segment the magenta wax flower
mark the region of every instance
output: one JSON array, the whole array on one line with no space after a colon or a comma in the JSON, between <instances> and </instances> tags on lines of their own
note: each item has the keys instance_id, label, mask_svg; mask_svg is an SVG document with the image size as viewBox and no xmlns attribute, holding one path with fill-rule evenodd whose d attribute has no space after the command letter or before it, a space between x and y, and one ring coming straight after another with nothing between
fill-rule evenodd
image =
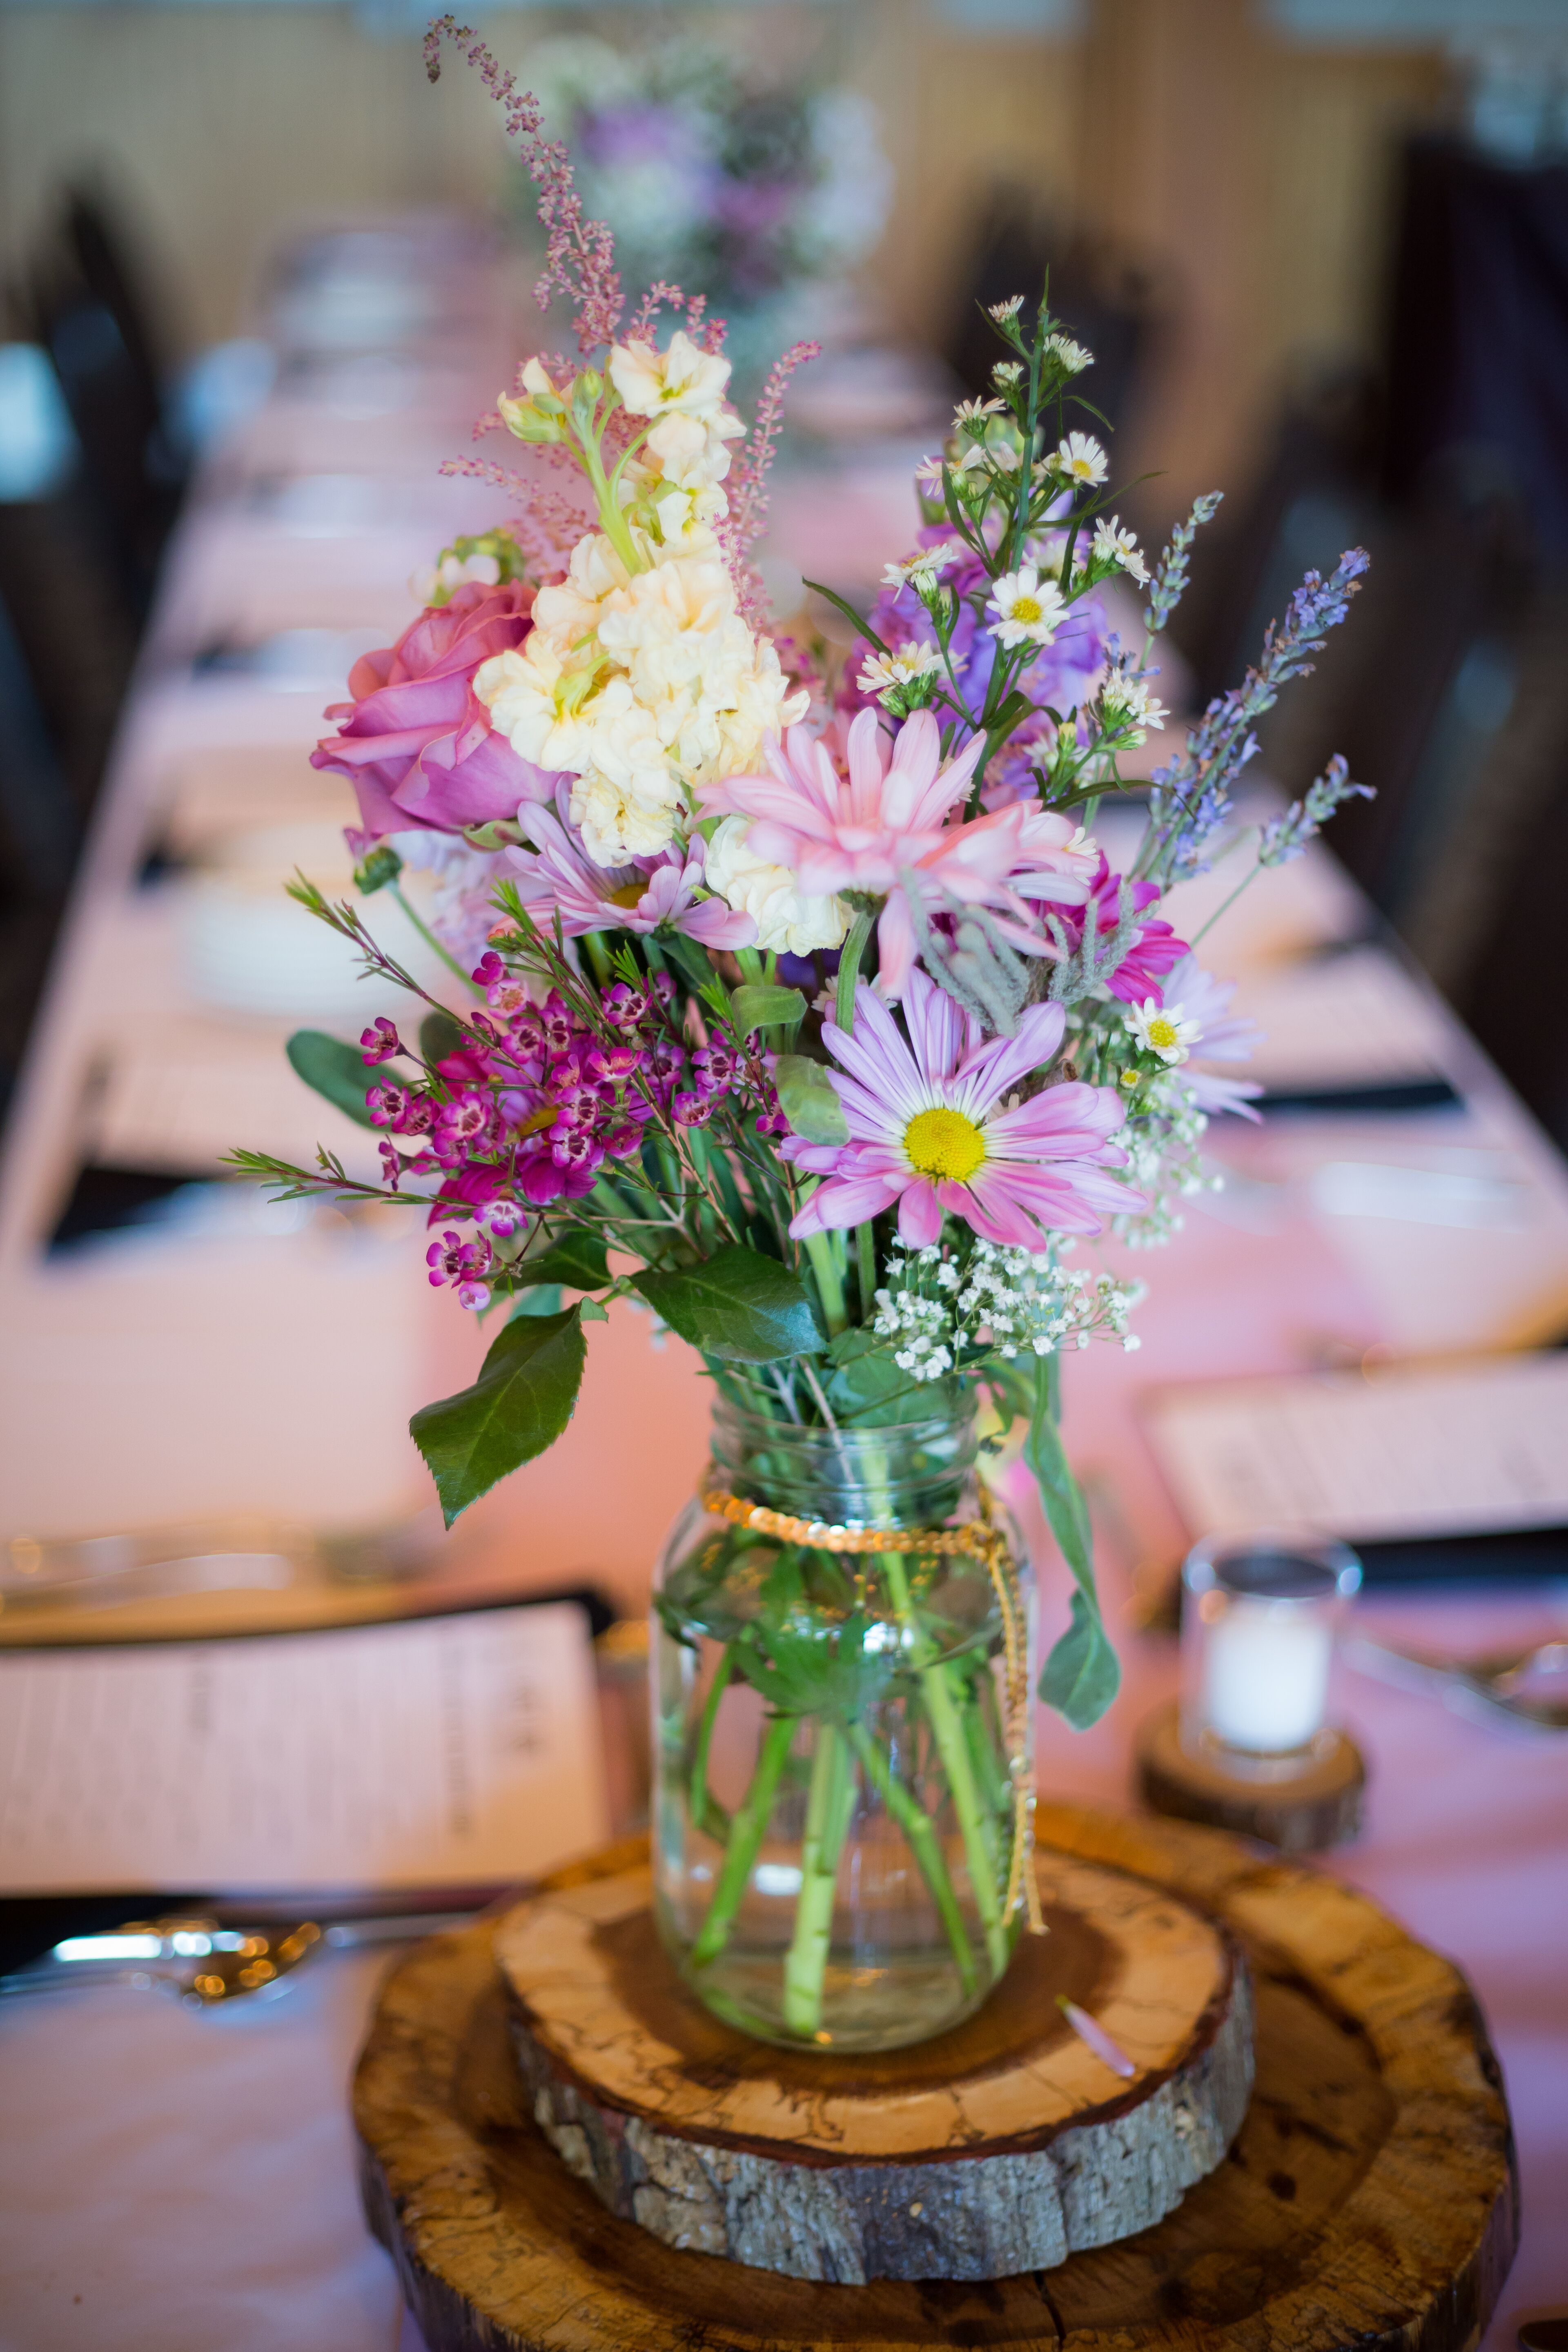
<instances>
[{"instance_id":1,"label":"magenta wax flower","mask_svg":"<svg viewBox=\"0 0 1568 2352\"><path fill-rule=\"evenodd\" d=\"M984 1039L978 1024L917 967L910 976L903 1005L910 1042L901 1036L891 1012L865 982L858 988L853 1033L825 1023L822 1040L842 1067L830 1075L851 1131L847 1146L812 1146L790 1139L783 1156L826 1178L789 1227L793 1236L858 1224L897 1203L900 1237L916 1247L937 1242L946 1212L995 1244L1038 1249L1047 1231L1097 1234L1102 1215L1142 1209L1145 1198L1110 1173L1126 1157L1109 1139L1123 1124L1123 1108L1111 1090L1074 1081L1054 1086L1022 1102L1014 1092L1056 1055L1066 1023L1060 1004L1036 1004L1024 1013L1015 1037Z\"/></svg>"},{"instance_id":2,"label":"magenta wax flower","mask_svg":"<svg viewBox=\"0 0 1568 2352\"><path fill-rule=\"evenodd\" d=\"M482 1278L490 1268L492 1255L489 1241L482 1238L467 1242L455 1231L447 1230L427 1248L428 1279L432 1286L455 1286L461 1305L476 1309L489 1303L489 1286Z\"/></svg>"},{"instance_id":3,"label":"magenta wax flower","mask_svg":"<svg viewBox=\"0 0 1568 2352\"><path fill-rule=\"evenodd\" d=\"M362 1033L360 1043L363 1060L367 1066L374 1066L400 1054L404 1050L395 1024L385 1016L378 1016L374 1023Z\"/></svg>"},{"instance_id":4,"label":"magenta wax flower","mask_svg":"<svg viewBox=\"0 0 1568 2352\"><path fill-rule=\"evenodd\" d=\"M363 656L349 676L350 702L331 706L325 716L339 722L337 734L321 740L310 764L342 774L354 785L361 824L349 837L357 853L385 835L415 828L451 834L469 825L514 817L521 802L548 799L557 781L517 754L472 691L472 678L483 661L521 646L530 631L532 591L519 582L492 586L470 583L458 588L447 605L424 611L394 646Z\"/></svg>"}]
</instances>

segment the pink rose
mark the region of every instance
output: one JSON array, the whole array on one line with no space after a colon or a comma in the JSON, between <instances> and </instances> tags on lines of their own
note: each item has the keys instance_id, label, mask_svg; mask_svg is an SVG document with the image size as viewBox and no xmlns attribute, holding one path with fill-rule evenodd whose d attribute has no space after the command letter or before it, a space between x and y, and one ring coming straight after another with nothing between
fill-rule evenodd
<instances>
[{"instance_id":1,"label":"pink rose","mask_svg":"<svg viewBox=\"0 0 1568 2352\"><path fill-rule=\"evenodd\" d=\"M324 714L340 727L311 753L311 765L345 775L357 793L363 832L349 838L358 853L384 835L415 828L456 835L464 827L514 816L521 803L550 800L558 779L520 756L490 724L489 714L472 691L472 677L487 658L521 645L531 625L532 589L518 582L491 586L471 582L458 588L447 605L425 609L393 647L372 652L357 661L348 680L353 701L332 706Z\"/></svg>"}]
</instances>

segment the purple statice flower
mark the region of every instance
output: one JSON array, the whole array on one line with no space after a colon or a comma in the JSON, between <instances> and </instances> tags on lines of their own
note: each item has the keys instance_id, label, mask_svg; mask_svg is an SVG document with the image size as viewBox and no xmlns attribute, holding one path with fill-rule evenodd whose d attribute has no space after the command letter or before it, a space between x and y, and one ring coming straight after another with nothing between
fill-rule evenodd
<instances>
[{"instance_id":1,"label":"purple statice flower","mask_svg":"<svg viewBox=\"0 0 1568 2352\"><path fill-rule=\"evenodd\" d=\"M1112 1172L1126 1158L1110 1139L1123 1123L1123 1108L1112 1090L1069 1080L1019 1102L1016 1090L1054 1059L1062 1041L1066 1018L1060 1004L1034 1004L1023 1012L1014 1037L985 1039L979 1024L917 967L910 974L903 1002L908 1041L872 987L858 985L853 1032L825 1024L822 1040L841 1068L829 1074L851 1129L847 1145L824 1147L786 1139L782 1156L825 1179L789 1228L794 1236L858 1224L896 1205L900 1238L916 1247L935 1244L949 1213L995 1244L1039 1249L1047 1232L1098 1233L1101 1218L1147 1204Z\"/></svg>"},{"instance_id":2,"label":"purple statice flower","mask_svg":"<svg viewBox=\"0 0 1568 2352\"><path fill-rule=\"evenodd\" d=\"M475 1310L489 1304L490 1286L482 1278L490 1269L493 1255L489 1242L482 1237L465 1242L455 1230L447 1230L427 1250L428 1280L434 1287L455 1285L460 1305Z\"/></svg>"},{"instance_id":3,"label":"purple statice flower","mask_svg":"<svg viewBox=\"0 0 1568 2352\"><path fill-rule=\"evenodd\" d=\"M374 1023L362 1033L360 1043L365 1066L374 1066L402 1053L404 1049L395 1024L385 1016L378 1016Z\"/></svg>"},{"instance_id":4,"label":"purple statice flower","mask_svg":"<svg viewBox=\"0 0 1568 2352\"><path fill-rule=\"evenodd\" d=\"M1154 772L1148 809L1154 848L1149 869L1163 886L1208 870L1216 839L1232 816L1232 788L1257 750L1255 722L1274 705L1282 684L1312 669L1309 656L1321 650L1330 630L1344 619L1370 560L1363 549L1346 551L1328 580L1311 570L1292 596L1283 623L1270 623L1258 665L1248 670L1241 685L1212 701L1178 757Z\"/></svg>"}]
</instances>

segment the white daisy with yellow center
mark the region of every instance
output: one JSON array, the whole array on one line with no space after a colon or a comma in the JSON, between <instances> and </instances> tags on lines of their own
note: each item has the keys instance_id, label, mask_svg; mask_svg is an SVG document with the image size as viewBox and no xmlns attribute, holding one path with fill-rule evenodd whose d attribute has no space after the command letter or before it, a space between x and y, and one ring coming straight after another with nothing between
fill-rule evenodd
<instances>
[{"instance_id":1,"label":"white daisy with yellow center","mask_svg":"<svg viewBox=\"0 0 1568 2352\"><path fill-rule=\"evenodd\" d=\"M1052 642L1067 610L1064 600L1056 583L1043 577L1037 565L1028 564L995 579L987 607L995 616L990 630L1001 646L1010 649L1026 642L1045 646Z\"/></svg>"},{"instance_id":2,"label":"white daisy with yellow center","mask_svg":"<svg viewBox=\"0 0 1568 2352\"><path fill-rule=\"evenodd\" d=\"M1169 1067L1186 1062L1192 1048L1202 1036L1201 1024L1186 1016L1179 1005L1164 1006L1157 1000L1150 997L1141 1006L1129 1010L1125 1024L1142 1050L1153 1054Z\"/></svg>"},{"instance_id":3,"label":"white daisy with yellow center","mask_svg":"<svg viewBox=\"0 0 1568 2352\"><path fill-rule=\"evenodd\" d=\"M1075 486L1094 487L1105 481L1108 467L1105 450L1090 435L1073 431L1066 436L1047 462L1051 471Z\"/></svg>"}]
</instances>

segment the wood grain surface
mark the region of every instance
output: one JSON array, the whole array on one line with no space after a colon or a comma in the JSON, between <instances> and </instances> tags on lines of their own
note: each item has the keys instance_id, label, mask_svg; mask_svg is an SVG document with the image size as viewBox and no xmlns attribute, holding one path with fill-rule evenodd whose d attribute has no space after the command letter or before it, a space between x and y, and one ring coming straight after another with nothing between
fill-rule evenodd
<instances>
[{"instance_id":1,"label":"wood grain surface","mask_svg":"<svg viewBox=\"0 0 1568 2352\"><path fill-rule=\"evenodd\" d=\"M1257 2084L1232 2153L1162 2221L1120 2243L1074 2254L1058 2267L991 2281L877 2281L860 2287L787 2278L670 2246L605 2209L534 2128L510 2048L506 1997L484 1926L419 1947L391 1971L357 2074L354 2095L367 2213L394 2256L431 2352L781 2352L795 2347L1008 2346L1083 2352L1470 2352L1494 2305L1517 2241L1517 2197L1509 2116L1485 2030L1463 1977L1354 1891L1211 1830L1042 1804L1038 1834L1052 1850L1143 1877L1221 1918L1247 1951L1257 1991Z\"/></svg>"},{"instance_id":2,"label":"wood grain surface","mask_svg":"<svg viewBox=\"0 0 1568 2352\"><path fill-rule=\"evenodd\" d=\"M1173 1701L1149 1717L1140 1727L1135 1744L1139 1794L1151 1810L1179 1819L1200 1822L1262 1841L1289 1854L1316 1853L1355 1837L1361 1829L1366 1771L1362 1753L1346 1733L1335 1732L1326 1753L1289 1780L1245 1781L1224 1770L1216 1761L1191 1752L1182 1744L1179 1703Z\"/></svg>"},{"instance_id":3,"label":"wood grain surface","mask_svg":"<svg viewBox=\"0 0 1568 2352\"><path fill-rule=\"evenodd\" d=\"M536 2122L562 2157L610 2208L673 2244L800 2277L858 2284L872 2277L991 2278L1056 2265L1074 2248L1110 2242L1155 2222L1224 2158L1244 2116L1252 2084L1251 1995L1236 1946L1220 1927L1150 1882L1066 1855L1042 1853L1037 1871L1049 1933L1022 1937L1005 1981L966 2024L926 2042L873 2057L779 2049L714 2019L683 1987L656 1933L646 1866L529 1898L499 1926L494 1949L511 2000L514 2042ZM1057 2003L1060 1994L1101 2022L1137 2070L1125 2081L1071 2029Z\"/></svg>"}]
</instances>

